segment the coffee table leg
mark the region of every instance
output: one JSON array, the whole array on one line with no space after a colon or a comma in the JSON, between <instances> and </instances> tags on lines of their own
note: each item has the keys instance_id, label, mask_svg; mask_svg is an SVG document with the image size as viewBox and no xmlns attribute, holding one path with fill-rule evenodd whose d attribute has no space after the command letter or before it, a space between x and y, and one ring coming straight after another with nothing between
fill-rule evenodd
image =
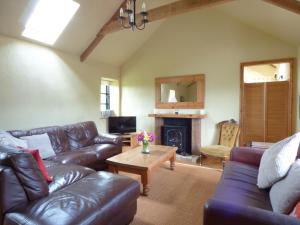
<instances>
[{"instance_id":1,"label":"coffee table leg","mask_svg":"<svg viewBox=\"0 0 300 225\"><path fill-rule=\"evenodd\" d=\"M112 165L110 165L109 164L108 169L110 172L118 174L118 168Z\"/></svg>"},{"instance_id":2,"label":"coffee table leg","mask_svg":"<svg viewBox=\"0 0 300 225\"><path fill-rule=\"evenodd\" d=\"M149 190L148 181L149 175L147 171L145 173L144 171L141 175L141 181L143 186L143 190L142 195L147 196L148 196Z\"/></svg>"},{"instance_id":3,"label":"coffee table leg","mask_svg":"<svg viewBox=\"0 0 300 225\"><path fill-rule=\"evenodd\" d=\"M170 169L173 170L174 170L175 166L176 154L174 154L170 159Z\"/></svg>"}]
</instances>

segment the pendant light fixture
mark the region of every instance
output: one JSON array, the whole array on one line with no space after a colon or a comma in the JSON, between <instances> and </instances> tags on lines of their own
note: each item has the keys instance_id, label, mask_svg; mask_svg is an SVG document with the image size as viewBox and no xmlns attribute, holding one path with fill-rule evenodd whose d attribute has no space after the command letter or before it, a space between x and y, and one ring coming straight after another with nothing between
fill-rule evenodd
<instances>
[{"instance_id":1,"label":"pendant light fixture","mask_svg":"<svg viewBox=\"0 0 300 225\"><path fill-rule=\"evenodd\" d=\"M139 14L136 14L136 0L127 0L126 5L126 9L121 8L120 11L120 17L119 15L121 26L126 29L131 29L134 31L135 29L142 30L143 30L148 22L148 13L146 10L146 6L145 1L142 2L141 11Z\"/></svg>"}]
</instances>

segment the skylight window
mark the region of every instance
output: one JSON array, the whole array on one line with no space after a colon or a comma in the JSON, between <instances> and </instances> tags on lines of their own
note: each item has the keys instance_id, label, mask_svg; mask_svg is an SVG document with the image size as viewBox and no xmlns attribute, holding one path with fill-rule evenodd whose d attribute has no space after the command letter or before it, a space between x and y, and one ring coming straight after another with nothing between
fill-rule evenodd
<instances>
[{"instance_id":1,"label":"skylight window","mask_svg":"<svg viewBox=\"0 0 300 225\"><path fill-rule=\"evenodd\" d=\"M51 45L53 45L61 34L72 18L78 9L80 5L72 0L39 0L34 9L27 22L24 30L22 36L42 42Z\"/></svg>"}]
</instances>

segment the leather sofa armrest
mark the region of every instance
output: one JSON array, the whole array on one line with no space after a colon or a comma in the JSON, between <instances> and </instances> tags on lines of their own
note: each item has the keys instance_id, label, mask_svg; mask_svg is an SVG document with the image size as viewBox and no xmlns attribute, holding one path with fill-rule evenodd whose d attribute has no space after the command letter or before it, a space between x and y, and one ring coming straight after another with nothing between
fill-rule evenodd
<instances>
[{"instance_id":1,"label":"leather sofa armrest","mask_svg":"<svg viewBox=\"0 0 300 225\"><path fill-rule=\"evenodd\" d=\"M215 225L219 224L226 225L261 225L300 225L300 220L296 218L283 214L277 213L270 211L258 208L240 205L236 205L228 202L221 201L214 199L210 199L205 203L204 208L204 221L203 225Z\"/></svg>"},{"instance_id":2,"label":"leather sofa armrest","mask_svg":"<svg viewBox=\"0 0 300 225\"><path fill-rule=\"evenodd\" d=\"M264 150L247 147L236 147L232 149L230 157L230 160L247 164L254 166L259 167L261 158L264 152Z\"/></svg>"},{"instance_id":3,"label":"leather sofa armrest","mask_svg":"<svg viewBox=\"0 0 300 225\"><path fill-rule=\"evenodd\" d=\"M122 137L117 135L105 134L99 134L98 136L94 138L94 143L97 144L111 144L120 145L121 147L122 143Z\"/></svg>"}]
</instances>

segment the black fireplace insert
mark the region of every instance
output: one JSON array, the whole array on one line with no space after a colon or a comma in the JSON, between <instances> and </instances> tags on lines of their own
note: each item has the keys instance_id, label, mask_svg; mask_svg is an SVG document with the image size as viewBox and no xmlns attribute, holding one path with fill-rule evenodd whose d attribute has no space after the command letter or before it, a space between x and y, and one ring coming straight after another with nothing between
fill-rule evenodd
<instances>
[{"instance_id":1,"label":"black fireplace insert","mask_svg":"<svg viewBox=\"0 0 300 225\"><path fill-rule=\"evenodd\" d=\"M178 148L177 153L183 155L191 155L191 121L190 119L186 119L168 118L169 119L164 119L164 124L161 129L162 134L162 138L161 143L164 145L171 146L175 146Z\"/></svg>"}]
</instances>

